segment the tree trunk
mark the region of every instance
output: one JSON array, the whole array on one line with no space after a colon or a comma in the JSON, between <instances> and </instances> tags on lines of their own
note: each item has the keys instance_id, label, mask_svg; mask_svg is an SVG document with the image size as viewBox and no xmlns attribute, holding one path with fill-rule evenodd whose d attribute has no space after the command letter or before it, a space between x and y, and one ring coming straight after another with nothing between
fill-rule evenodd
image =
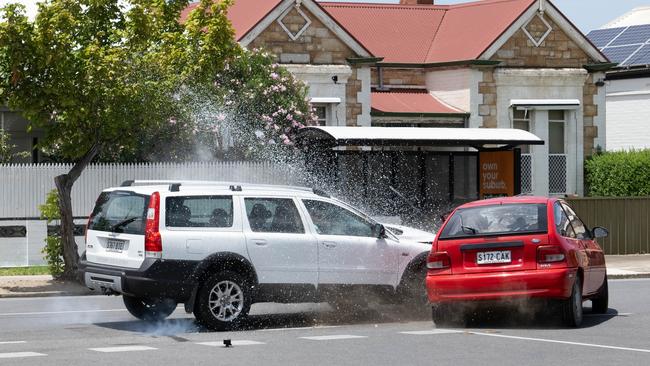
<instances>
[{"instance_id":1,"label":"tree trunk","mask_svg":"<svg viewBox=\"0 0 650 366\"><path fill-rule=\"evenodd\" d=\"M78 280L77 272L79 259L78 248L74 236L74 219L71 198L72 187L83 171L92 160L99 153L99 145L95 144L91 148L71 169L67 174L57 176L54 180L58 193L59 207L61 224L60 231L61 239L63 247L64 263L64 271L60 279L69 280Z\"/></svg>"}]
</instances>

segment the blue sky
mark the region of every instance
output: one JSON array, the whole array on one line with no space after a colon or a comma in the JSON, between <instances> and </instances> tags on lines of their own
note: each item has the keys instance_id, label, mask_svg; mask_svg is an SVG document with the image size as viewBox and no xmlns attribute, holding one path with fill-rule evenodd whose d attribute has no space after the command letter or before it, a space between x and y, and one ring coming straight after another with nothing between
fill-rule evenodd
<instances>
[{"instance_id":1,"label":"blue sky","mask_svg":"<svg viewBox=\"0 0 650 366\"><path fill-rule=\"evenodd\" d=\"M552 0L553 3L563 12L585 33L598 28L612 20L636 7L645 5L650 6L650 0ZM36 0L0 0L0 6L10 2L20 2L26 4L30 12L34 12ZM399 0L325 0L328 1L393 3L399 3ZM469 0L434 0L438 4L451 4L463 2L467 2Z\"/></svg>"},{"instance_id":2,"label":"blue sky","mask_svg":"<svg viewBox=\"0 0 650 366\"><path fill-rule=\"evenodd\" d=\"M552 3L556 5L569 19L585 33L602 26L612 20L636 7L643 6L650 6L650 0L552 0ZM394 3L398 3L400 0L326 0L328 1L361 2ZM464 2L468 2L468 0L435 0L435 4L452 4Z\"/></svg>"}]
</instances>

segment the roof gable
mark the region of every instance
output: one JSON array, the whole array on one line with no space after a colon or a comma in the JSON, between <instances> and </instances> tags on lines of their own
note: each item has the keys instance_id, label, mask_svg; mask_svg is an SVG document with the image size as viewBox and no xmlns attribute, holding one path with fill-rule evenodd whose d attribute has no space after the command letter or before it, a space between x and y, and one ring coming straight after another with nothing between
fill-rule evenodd
<instances>
[{"instance_id":1,"label":"roof gable","mask_svg":"<svg viewBox=\"0 0 650 366\"><path fill-rule=\"evenodd\" d=\"M496 53L492 55L491 60L498 61L507 66L523 67L581 68L585 65L593 64L597 61L591 57L580 47L549 17L545 14L537 14L523 27L518 29Z\"/></svg>"},{"instance_id":2,"label":"roof gable","mask_svg":"<svg viewBox=\"0 0 650 366\"><path fill-rule=\"evenodd\" d=\"M554 26L552 28L560 30L579 48L590 58L594 61L600 63L609 63L608 58L596 47L591 42L577 27L548 0L536 0L513 23L481 54L480 59L485 60L492 58L501 48L507 42L518 32L522 31L530 21L536 18L546 18L552 22Z\"/></svg>"},{"instance_id":3,"label":"roof gable","mask_svg":"<svg viewBox=\"0 0 650 366\"><path fill-rule=\"evenodd\" d=\"M265 29L254 37L248 44L241 43L249 48L265 49L273 52L279 62L284 63L347 65L349 59L358 58L357 54L330 30L314 14L304 7L299 8L289 7L276 21L272 21Z\"/></svg>"},{"instance_id":4,"label":"roof gable","mask_svg":"<svg viewBox=\"0 0 650 366\"><path fill-rule=\"evenodd\" d=\"M236 0L239 5L247 9L253 9L258 6L258 1L269 1L278 2L276 6L269 12L257 21L257 23L245 32L238 40L243 46L247 46L269 26L280 18L293 7L303 7L306 9L339 38L345 45L351 49L360 57L370 57L374 55L371 52L334 18L326 11L314 0Z\"/></svg>"}]
</instances>

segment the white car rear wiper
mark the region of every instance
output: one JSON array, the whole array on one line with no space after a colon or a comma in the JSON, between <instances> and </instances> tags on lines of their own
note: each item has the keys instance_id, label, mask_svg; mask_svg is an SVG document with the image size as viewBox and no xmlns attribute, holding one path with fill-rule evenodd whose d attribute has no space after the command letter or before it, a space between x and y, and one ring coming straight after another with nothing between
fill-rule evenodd
<instances>
[{"instance_id":1,"label":"white car rear wiper","mask_svg":"<svg viewBox=\"0 0 650 366\"><path fill-rule=\"evenodd\" d=\"M140 218L141 217L133 217L126 219L112 226L111 227L111 232L114 232L119 228L125 225L127 225L131 223Z\"/></svg>"}]
</instances>

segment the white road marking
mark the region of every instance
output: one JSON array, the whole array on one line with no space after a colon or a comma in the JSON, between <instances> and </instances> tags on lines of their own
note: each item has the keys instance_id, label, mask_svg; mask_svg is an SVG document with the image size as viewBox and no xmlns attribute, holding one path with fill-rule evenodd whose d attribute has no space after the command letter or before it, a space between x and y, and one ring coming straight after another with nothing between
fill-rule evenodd
<instances>
[{"instance_id":1,"label":"white road marking","mask_svg":"<svg viewBox=\"0 0 650 366\"><path fill-rule=\"evenodd\" d=\"M11 344L23 344L27 342L25 341L0 341L0 345Z\"/></svg>"},{"instance_id":2,"label":"white road marking","mask_svg":"<svg viewBox=\"0 0 650 366\"><path fill-rule=\"evenodd\" d=\"M645 281L650 281L650 278L630 278L626 279L608 279L608 281L621 282L626 282Z\"/></svg>"},{"instance_id":3,"label":"white road marking","mask_svg":"<svg viewBox=\"0 0 650 366\"><path fill-rule=\"evenodd\" d=\"M606 317L604 316L611 317L621 316L625 317L633 315L633 313L617 313L615 314L585 314L582 316L587 317Z\"/></svg>"},{"instance_id":4,"label":"white road marking","mask_svg":"<svg viewBox=\"0 0 650 366\"><path fill-rule=\"evenodd\" d=\"M540 342L572 345L588 347L609 349L638 352L650 353L650 349L642 349L623 347L603 345L586 343L575 342L555 340L550 339L536 338L514 336L476 332L467 332L468 334L472 334L481 336L485 336L502 338L524 340Z\"/></svg>"},{"instance_id":5,"label":"white road marking","mask_svg":"<svg viewBox=\"0 0 650 366\"><path fill-rule=\"evenodd\" d=\"M29 297L7 298L1 298L2 302L29 301L40 301L38 300L52 301L53 296L43 296L39 297ZM68 299L89 299L89 295L78 295L74 296L56 296L58 297ZM95 295L90 295L90 298L99 299L105 298L106 297L99 294Z\"/></svg>"},{"instance_id":6,"label":"white road marking","mask_svg":"<svg viewBox=\"0 0 650 366\"><path fill-rule=\"evenodd\" d=\"M35 312L13 313L0 313L0 316L16 316L37 315L49 315L64 314L87 313L115 312L124 312L128 310L124 309L98 309L96 310L75 310L65 311L43 312ZM178 305L176 309L184 308L184 305Z\"/></svg>"},{"instance_id":7,"label":"white road marking","mask_svg":"<svg viewBox=\"0 0 650 366\"><path fill-rule=\"evenodd\" d=\"M316 326L312 327L301 327L283 328L279 328L261 329L257 331L264 332L276 331L297 330L304 330L325 329L334 328L338 328L341 326Z\"/></svg>"},{"instance_id":8,"label":"white road marking","mask_svg":"<svg viewBox=\"0 0 650 366\"><path fill-rule=\"evenodd\" d=\"M265 342L261 342L248 340L232 340L231 342L232 346L242 346L257 345L261 345L266 344ZM195 344L202 345L216 347L220 346L224 347L223 341L216 341L212 342L199 342Z\"/></svg>"},{"instance_id":9,"label":"white road marking","mask_svg":"<svg viewBox=\"0 0 650 366\"><path fill-rule=\"evenodd\" d=\"M0 359L7 358L20 358L31 357L44 356L48 356L45 354L33 352L15 352L13 353L0 353Z\"/></svg>"},{"instance_id":10,"label":"white road marking","mask_svg":"<svg viewBox=\"0 0 650 366\"><path fill-rule=\"evenodd\" d=\"M400 334L417 335L427 335L446 334L452 334L463 333L460 331L451 330L437 329L430 329L432 330L414 331L408 331L400 332Z\"/></svg>"},{"instance_id":11,"label":"white road marking","mask_svg":"<svg viewBox=\"0 0 650 366\"><path fill-rule=\"evenodd\" d=\"M82 310L66 311L44 312L35 312L13 313L0 313L0 316L16 316L37 315L51 315L64 314L87 313L113 312L123 312L127 309L108 309L106 310Z\"/></svg>"},{"instance_id":12,"label":"white road marking","mask_svg":"<svg viewBox=\"0 0 650 366\"><path fill-rule=\"evenodd\" d=\"M93 348L89 348L89 350L99 352L108 353L121 352L142 351L153 350L157 350L157 348L150 347L146 346L117 346L115 347Z\"/></svg>"},{"instance_id":13,"label":"white road marking","mask_svg":"<svg viewBox=\"0 0 650 366\"><path fill-rule=\"evenodd\" d=\"M367 338L367 336L345 335L332 335L328 336L319 336L301 337L299 338L310 340L322 341L329 340L333 340L352 339Z\"/></svg>"}]
</instances>

